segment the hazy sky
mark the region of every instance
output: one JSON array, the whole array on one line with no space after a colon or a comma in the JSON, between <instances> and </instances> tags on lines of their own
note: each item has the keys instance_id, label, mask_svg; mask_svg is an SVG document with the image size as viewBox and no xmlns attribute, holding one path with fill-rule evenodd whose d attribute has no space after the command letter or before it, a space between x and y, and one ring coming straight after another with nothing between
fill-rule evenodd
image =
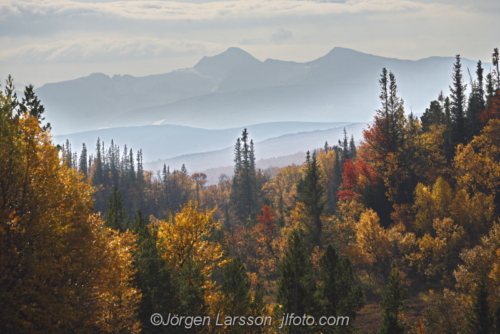
<instances>
[{"instance_id":1,"label":"hazy sky","mask_svg":"<svg viewBox=\"0 0 500 334\"><path fill-rule=\"evenodd\" d=\"M33 83L37 86L47 83L76 78L95 72L141 76L167 72L181 68L192 67L203 55L216 55L231 46L239 46L261 60L268 58L299 61L309 61L324 55L336 45L378 55L415 60L431 56L452 56L459 54L466 58L490 62L492 49L500 44L500 0L494 0L238 0L216 1L207 0L175 1L148 0L138 1L86 0L0 0L0 78L3 83L8 73L12 74L19 84Z\"/></svg>"}]
</instances>

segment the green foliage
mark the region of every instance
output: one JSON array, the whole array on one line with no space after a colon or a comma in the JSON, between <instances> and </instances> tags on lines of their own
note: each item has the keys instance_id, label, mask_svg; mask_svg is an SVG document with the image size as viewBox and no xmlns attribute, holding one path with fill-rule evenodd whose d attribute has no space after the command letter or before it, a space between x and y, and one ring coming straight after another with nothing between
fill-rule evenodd
<instances>
[{"instance_id":1,"label":"green foliage","mask_svg":"<svg viewBox=\"0 0 500 334\"><path fill-rule=\"evenodd\" d=\"M105 218L106 225L111 228L122 231L126 230L128 223L128 216L126 211L123 207L123 200L120 191L115 187L113 191L108 200L108 207Z\"/></svg>"},{"instance_id":2,"label":"green foliage","mask_svg":"<svg viewBox=\"0 0 500 334\"><path fill-rule=\"evenodd\" d=\"M322 283L319 287L318 292L318 299L322 301L322 313L331 316L345 316L349 317L349 326L340 328L327 328L323 329L327 332L332 332L351 333L353 330L352 324L355 320L356 314L365 304L363 291L360 286L355 284L352 268L350 261L347 257L339 258L333 246L329 244L319 261L320 271L320 276Z\"/></svg>"},{"instance_id":3,"label":"green foliage","mask_svg":"<svg viewBox=\"0 0 500 334\"><path fill-rule=\"evenodd\" d=\"M322 183L321 176L321 170L315 154L314 152L311 158L308 151L307 153L306 164L306 170L302 179L298 182L297 189L298 197L297 195L297 200L305 205L308 218L311 222L312 236L312 245L316 246L321 244L322 225L321 216L325 207L325 190Z\"/></svg>"},{"instance_id":4,"label":"green foliage","mask_svg":"<svg viewBox=\"0 0 500 334\"><path fill-rule=\"evenodd\" d=\"M381 327L379 331L380 334L402 334L405 332L405 328L400 319L400 317L406 308L407 302L407 290L402 281L399 270L393 266L388 281L387 287L383 294L383 298L381 305L383 308Z\"/></svg>"},{"instance_id":5,"label":"green foliage","mask_svg":"<svg viewBox=\"0 0 500 334\"><path fill-rule=\"evenodd\" d=\"M157 226L149 225L147 218L143 216L141 211L138 211L134 218L133 224L135 233L137 234L137 249L134 255L134 262L137 272L135 279L136 286L142 292L142 298L138 314L144 333L156 333L161 332L168 333L172 333L173 329L165 326L156 327L151 324L150 320L151 314L158 313L165 315L179 310L179 304L177 292L177 283L171 272L172 270L161 256L161 251L157 245Z\"/></svg>"},{"instance_id":6,"label":"green foliage","mask_svg":"<svg viewBox=\"0 0 500 334\"><path fill-rule=\"evenodd\" d=\"M255 166L255 155L254 151L253 140L248 141L248 132L245 128L240 138L238 138L235 147L235 167L231 197L231 203L236 214L240 221L245 221L251 214L255 214L259 208L257 197L257 176Z\"/></svg>"},{"instance_id":7,"label":"green foliage","mask_svg":"<svg viewBox=\"0 0 500 334\"><path fill-rule=\"evenodd\" d=\"M250 282L244 265L238 256L227 263L225 268L223 268L222 274L223 276L221 284L222 302L222 308L225 316L248 316L249 314L251 304L250 287ZM231 333L240 333L247 332L246 326L238 326L231 326Z\"/></svg>"},{"instance_id":8,"label":"green foliage","mask_svg":"<svg viewBox=\"0 0 500 334\"><path fill-rule=\"evenodd\" d=\"M462 75L462 67L461 62L460 55L456 55L456 60L454 64L454 71L452 77L453 83L450 87L451 93L451 100L452 130L453 142L454 146L460 143L464 143L466 138L465 110L465 96L466 86L463 82Z\"/></svg>"},{"instance_id":9,"label":"green foliage","mask_svg":"<svg viewBox=\"0 0 500 334\"><path fill-rule=\"evenodd\" d=\"M293 313L300 316L304 314L310 315L314 315L317 310L316 302L314 297L316 286L313 269L311 262L305 248L303 238L299 230L293 230L288 238L288 242L279 271L280 275L277 284L277 302L280 306L279 311L285 313ZM294 327L301 332L306 329ZM291 332L293 326L287 329Z\"/></svg>"}]
</instances>

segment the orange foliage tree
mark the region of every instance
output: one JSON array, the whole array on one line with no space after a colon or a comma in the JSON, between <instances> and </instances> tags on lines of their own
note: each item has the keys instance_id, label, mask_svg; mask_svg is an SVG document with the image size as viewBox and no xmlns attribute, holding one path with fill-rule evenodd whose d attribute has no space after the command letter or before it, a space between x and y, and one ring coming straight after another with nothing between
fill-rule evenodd
<instances>
[{"instance_id":1,"label":"orange foliage tree","mask_svg":"<svg viewBox=\"0 0 500 334\"><path fill-rule=\"evenodd\" d=\"M41 128L39 115L30 111L16 112L11 99L0 94L0 196L0 323L0 333L57 333L64 332L85 333L138 332L138 324L134 317L141 294L130 284L134 274L131 252L134 248L134 237L128 233L121 233L105 228L99 216L92 213L92 187L81 180L83 176L60 160L58 149L53 146L47 127Z\"/></svg>"}]
</instances>

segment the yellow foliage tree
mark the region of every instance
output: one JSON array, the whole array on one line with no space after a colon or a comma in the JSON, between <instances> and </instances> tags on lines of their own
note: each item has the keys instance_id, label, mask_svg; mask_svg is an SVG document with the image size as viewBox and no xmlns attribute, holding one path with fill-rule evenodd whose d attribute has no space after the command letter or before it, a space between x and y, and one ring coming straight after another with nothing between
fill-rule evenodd
<instances>
[{"instance_id":1,"label":"yellow foliage tree","mask_svg":"<svg viewBox=\"0 0 500 334\"><path fill-rule=\"evenodd\" d=\"M287 214L290 210L292 210L295 204L295 199L297 194L296 185L302 177L302 172L300 166L292 165L283 168L277 173L275 177L263 186L263 190L268 198L273 202L278 214L280 220L284 221Z\"/></svg>"},{"instance_id":2,"label":"yellow foliage tree","mask_svg":"<svg viewBox=\"0 0 500 334\"><path fill-rule=\"evenodd\" d=\"M185 265L197 264L199 270L206 279L205 288L207 289L213 286L212 282L209 279L215 267L221 267L227 262L223 258L224 253L221 243L211 240L212 235L219 226L219 224L215 223L212 216L215 210L202 212L198 211L197 204L190 201L184 205L181 211L174 216L170 217L169 221L161 220L151 217L151 223L158 226L158 241L159 245L164 251L163 255L169 266L176 269L176 272L180 272Z\"/></svg>"},{"instance_id":3,"label":"yellow foliage tree","mask_svg":"<svg viewBox=\"0 0 500 334\"><path fill-rule=\"evenodd\" d=\"M433 223L434 237L427 232L422 238L418 239L418 251L408 255L410 262L410 266L414 267L421 276L449 286L453 284L453 270L456 266L459 260L458 256L464 244L465 236L465 232L463 228L455 224L451 218L446 218L442 219L436 218Z\"/></svg>"},{"instance_id":4,"label":"yellow foliage tree","mask_svg":"<svg viewBox=\"0 0 500 334\"><path fill-rule=\"evenodd\" d=\"M391 257L391 245L386 230L380 224L380 219L375 211L368 209L362 213L359 221L355 227L355 241L351 246L351 251L353 263L358 266L366 272L371 280L374 275L380 278L384 279L389 273Z\"/></svg>"},{"instance_id":5,"label":"yellow foliage tree","mask_svg":"<svg viewBox=\"0 0 500 334\"><path fill-rule=\"evenodd\" d=\"M41 128L38 118L28 113L13 115L11 100L0 95L0 188L0 333L59 333L63 332L84 333L138 332L138 323L133 317L141 295L131 284L134 273L131 256L134 246L134 239L129 233L121 234L104 227L99 216L92 214L92 186L81 181L82 175L70 168L60 159L58 150L52 144L49 132Z\"/></svg>"}]
</instances>

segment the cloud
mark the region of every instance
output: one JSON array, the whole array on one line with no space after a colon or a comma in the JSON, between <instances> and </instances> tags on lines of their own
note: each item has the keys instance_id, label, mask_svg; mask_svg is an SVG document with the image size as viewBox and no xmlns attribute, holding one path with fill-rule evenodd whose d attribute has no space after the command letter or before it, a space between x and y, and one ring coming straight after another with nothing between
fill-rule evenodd
<instances>
[{"instance_id":1,"label":"cloud","mask_svg":"<svg viewBox=\"0 0 500 334\"><path fill-rule=\"evenodd\" d=\"M282 28L278 28L271 36L271 41L276 44L280 44L289 39L293 38L293 35L291 31L286 30Z\"/></svg>"},{"instance_id":2,"label":"cloud","mask_svg":"<svg viewBox=\"0 0 500 334\"><path fill-rule=\"evenodd\" d=\"M107 20L114 19L170 21L184 21L188 20L203 21L226 19L240 19L261 18L281 16L298 16L336 14L353 14L367 12L390 12L452 9L452 6L433 3L428 4L406 0L362 0L330 1L266 0L253 0L225 1L202 3L191 3L167 1L128 1L93 3L86 3L64 0L7 0L0 7L0 19L6 23L2 25L5 29L2 34L12 33L14 29L9 29L8 21L27 22L31 22L31 26L37 25L35 20L28 21L23 19L38 19L49 18L53 20L65 20L66 26L70 26L76 22L81 21L97 20L103 23Z\"/></svg>"},{"instance_id":3,"label":"cloud","mask_svg":"<svg viewBox=\"0 0 500 334\"><path fill-rule=\"evenodd\" d=\"M82 38L69 41L60 41L47 44L32 44L13 49L0 51L0 61L7 62L46 62L50 63L65 62L94 61L115 61L179 56L197 54L204 54L223 51L224 46L220 44L201 41L185 40L174 40L154 38L120 38L112 37L102 38Z\"/></svg>"}]
</instances>

